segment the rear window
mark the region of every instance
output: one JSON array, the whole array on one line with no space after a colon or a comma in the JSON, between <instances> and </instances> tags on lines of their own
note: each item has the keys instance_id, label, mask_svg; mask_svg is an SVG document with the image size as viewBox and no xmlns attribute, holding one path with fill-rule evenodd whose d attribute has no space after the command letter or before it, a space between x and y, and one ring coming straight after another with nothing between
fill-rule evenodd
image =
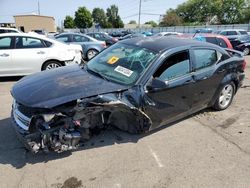
<instances>
[{"instance_id":1,"label":"rear window","mask_svg":"<svg viewBox=\"0 0 250 188\"><path fill-rule=\"evenodd\" d=\"M240 34L245 35L249 34L245 31L240 31L239 30Z\"/></svg>"},{"instance_id":2,"label":"rear window","mask_svg":"<svg viewBox=\"0 0 250 188\"><path fill-rule=\"evenodd\" d=\"M221 47L226 48L228 48L227 44L223 39L219 38L217 38L217 39L219 43L218 45Z\"/></svg>"}]
</instances>

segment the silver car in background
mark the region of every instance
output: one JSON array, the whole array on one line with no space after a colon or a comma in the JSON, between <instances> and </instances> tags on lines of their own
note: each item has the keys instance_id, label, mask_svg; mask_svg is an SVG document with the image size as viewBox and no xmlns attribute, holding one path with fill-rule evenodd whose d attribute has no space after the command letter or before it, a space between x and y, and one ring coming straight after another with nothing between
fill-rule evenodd
<instances>
[{"instance_id":1,"label":"silver car in background","mask_svg":"<svg viewBox=\"0 0 250 188\"><path fill-rule=\"evenodd\" d=\"M87 35L78 33L63 33L56 36L55 37L57 40L62 42L69 43L78 44L82 46L83 55L85 60L89 60L91 59L107 47L105 41L99 41Z\"/></svg>"},{"instance_id":2,"label":"silver car in background","mask_svg":"<svg viewBox=\"0 0 250 188\"><path fill-rule=\"evenodd\" d=\"M55 68L75 63L80 64L82 59L82 50L80 45L71 45L65 44L38 34L14 33L10 33L6 34L0 34L0 76L21 76L30 74L41 71Z\"/></svg>"}]
</instances>

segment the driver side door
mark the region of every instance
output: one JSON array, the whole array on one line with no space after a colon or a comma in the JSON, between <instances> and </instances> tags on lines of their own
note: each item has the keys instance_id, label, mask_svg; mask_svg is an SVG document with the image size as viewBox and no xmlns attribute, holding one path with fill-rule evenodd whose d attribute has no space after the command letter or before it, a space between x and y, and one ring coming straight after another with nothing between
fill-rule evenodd
<instances>
[{"instance_id":1,"label":"driver side door","mask_svg":"<svg viewBox=\"0 0 250 188\"><path fill-rule=\"evenodd\" d=\"M191 65L189 53L189 49L184 51L178 52L166 58L162 63L156 70L153 75L153 79L157 79L165 83L165 87L148 89L147 90L144 97L144 109L145 113L149 115L153 123L152 128L153 129L166 124L174 121L183 117L187 115L191 109L192 104L194 80L191 71Z\"/></svg>"}]
</instances>

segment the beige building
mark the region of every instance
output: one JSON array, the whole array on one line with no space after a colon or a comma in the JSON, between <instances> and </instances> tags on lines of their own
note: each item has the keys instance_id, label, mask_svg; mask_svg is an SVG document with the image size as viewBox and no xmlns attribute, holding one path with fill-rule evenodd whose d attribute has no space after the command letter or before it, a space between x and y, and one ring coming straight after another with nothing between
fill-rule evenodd
<instances>
[{"instance_id":1,"label":"beige building","mask_svg":"<svg viewBox=\"0 0 250 188\"><path fill-rule=\"evenodd\" d=\"M47 32L56 32L56 26L54 17L37 15L16 15L18 16L14 16L16 28L25 32L28 32L34 30L44 30Z\"/></svg>"}]
</instances>

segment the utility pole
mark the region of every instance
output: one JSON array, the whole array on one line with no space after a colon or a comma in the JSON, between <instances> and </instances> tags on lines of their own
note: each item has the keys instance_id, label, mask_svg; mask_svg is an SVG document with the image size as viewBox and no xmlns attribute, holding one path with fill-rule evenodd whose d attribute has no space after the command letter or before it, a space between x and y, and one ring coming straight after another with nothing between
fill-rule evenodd
<instances>
[{"instance_id":1,"label":"utility pole","mask_svg":"<svg viewBox=\"0 0 250 188\"><path fill-rule=\"evenodd\" d=\"M40 7L39 0L38 1L38 15L40 15Z\"/></svg>"},{"instance_id":2,"label":"utility pole","mask_svg":"<svg viewBox=\"0 0 250 188\"><path fill-rule=\"evenodd\" d=\"M140 0L139 5L139 13L138 24L138 28L140 28L140 24L141 12L141 1L143 0Z\"/></svg>"}]
</instances>

